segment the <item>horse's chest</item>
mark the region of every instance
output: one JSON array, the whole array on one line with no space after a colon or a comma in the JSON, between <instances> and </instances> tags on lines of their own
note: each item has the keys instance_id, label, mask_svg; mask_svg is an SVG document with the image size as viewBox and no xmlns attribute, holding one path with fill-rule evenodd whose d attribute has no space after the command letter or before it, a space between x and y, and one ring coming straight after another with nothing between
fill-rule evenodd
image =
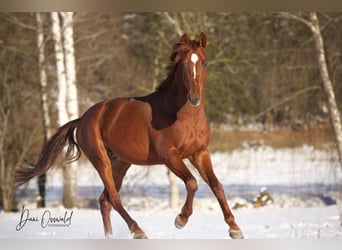
<instances>
[{"instance_id":1,"label":"horse's chest","mask_svg":"<svg viewBox=\"0 0 342 250\"><path fill-rule=\"evenodd\" d=\"M209 142L209 131L206 126L197 126L200 124L189 124L188 128L186 126L181 130L176 130L173 137L174 141L174 145L182 156L185 157L192 154L198 150L203 147L207 147Z\"/></svg>"}]
</instances>

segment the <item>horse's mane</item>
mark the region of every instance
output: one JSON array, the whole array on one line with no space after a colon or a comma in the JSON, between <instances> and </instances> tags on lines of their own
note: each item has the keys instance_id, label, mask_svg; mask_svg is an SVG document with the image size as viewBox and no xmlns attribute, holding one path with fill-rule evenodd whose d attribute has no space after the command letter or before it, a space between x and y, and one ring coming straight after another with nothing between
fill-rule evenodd
<instances>
[{"instance_id":1,"label":"horse's mane","mask_svg":"<svg viewBox=\"0 0 342 250\"><path fill-rule=\"evenodd\" d=\"M181 41L177 43L174 44L172 53L170 57L170 61L169 64L166 69L168 73L167 72L167 77L163 80L157 88L157 90L160 90L166 88L172 81L174 77L176 70L178 64L188 51L192 49L196 49L199 46L197 41L193 40L189 40L187 41Z\"/></svg>"}]
</instances>

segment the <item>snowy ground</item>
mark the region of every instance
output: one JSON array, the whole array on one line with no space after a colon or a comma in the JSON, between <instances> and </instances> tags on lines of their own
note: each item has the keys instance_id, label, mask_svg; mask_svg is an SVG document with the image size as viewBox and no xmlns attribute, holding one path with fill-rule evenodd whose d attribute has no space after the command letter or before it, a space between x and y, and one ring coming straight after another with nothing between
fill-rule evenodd
<instances>
[{"instance_id":1,"label":"snowy ground","mask_svg":"<svg viewBox=\"0 0 342 250\"><path fill-rule=\"evenodd\" d=\"M255 147L248 147L227 153L216 153L211 156L218 177L222 182L231 206L238 202L245 202L248 207L232 210L246 238L253 239L326 238L342 238L339 211L341 183L341 171L337 163L335 154L324 150L315 150L307 145L296 149L286 149L276 150L265 146ZM199 187L194 204L194 212L187 226L179 231L174 227L174 218L179 212L185 197L185 190L180 180L179 185L182 199L177 210L168 209L168 181L165 167L155 166L147 167L132 166L127 175L121 194L124 205L151 239L228 239L228 229L223 220L220 208L210 190L191 167L189 167L198 180ZM30 182L28 191L21 193L20 206L25 205L25 217L29 211L29 216L39 221L28 221L20 231L15 230L21 219L21 213L5 213L0 211L0 238L104 238L102 222L97 200L102 190L102 184L94 169L86 163L80 167L78 180L80 201L80 208L67 210L60 206L62 181L60 171L54 169L48 176L48 209L37 209L34 202L36 193L34 181ZM132 238L126 225L116 212L112 212L112 221L115 238L125 239ZM252 201L262 187L267 187L275 203L259 208L253 208ZM71 217L66 222L58 223L42 228L41 219L48 214L52 217Z\"/></svg>"}]
</instances>

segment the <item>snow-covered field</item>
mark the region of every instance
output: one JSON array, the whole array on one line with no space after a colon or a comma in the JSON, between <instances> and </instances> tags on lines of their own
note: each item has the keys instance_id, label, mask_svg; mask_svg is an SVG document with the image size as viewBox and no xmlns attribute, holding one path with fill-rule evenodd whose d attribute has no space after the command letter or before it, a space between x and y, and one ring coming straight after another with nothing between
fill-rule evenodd
<instances>
[{"instance_id":1,"label":"snow-covered field","mask_svg":"<svg viewBox=\"0 0 342 250\"><path fill-rule=\"evenodd\" d=\"M327 238L342 238L342 228L340 224L341 185L342 175L335 154L324 150L316 150L308 146L292 149L274 149L264 146L246 148L230 152L211 154L216 173L223 185L232 208L237 203L243 203L247 207L232 210L246 238L252 239ZM181 199L178 210L168 208L168 180L165 167L161 166L144 167L132 166L125 179L121 193L123 203L132 216L152 239L228 239L228 227L224 222L219 205L209 189L193 168L189 167L198 180L199 188L195 197L194 212L187 226L179 231L174 227L174 218L179 212L184 201L185 191L183 183L179 181ZM38 221L27 221L20 231L16 230L21 218L21 213L5 213L0 211L0 238L104 238L101 215L98 206L97 200L102 190L102 184L95 170L85 162L80 166L78 179L80 207L67 210L60 205L62 190L61 172L55 169L50 172L48 178L47 209L37 209L34 201L36 197L35 181L30 181L28 191L21 193L20 207L25 206L24 219L29 214L30 219ZM125 223L117 213L112 212L112 221L115 238L128 239L132 237ZM257 196L260 190L266 187L275 202L264 207L253 208L253 198ZM46 221L48 217L53 218L64 218L63 222L41 226L42 219Z\"/></svg>"}]
</instances>

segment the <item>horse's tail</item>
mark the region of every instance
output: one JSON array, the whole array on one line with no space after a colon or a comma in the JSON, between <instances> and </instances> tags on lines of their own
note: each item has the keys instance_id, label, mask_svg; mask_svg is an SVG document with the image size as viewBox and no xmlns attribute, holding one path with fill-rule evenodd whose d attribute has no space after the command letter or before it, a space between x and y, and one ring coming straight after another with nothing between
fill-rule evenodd
<instances>
[{"instance_id":1,"label":"horse's tail","mask_svg":"<svg viewBox=\"0 0 342 250\"><path fill-rule=\"evenodd\" d=\"M74 138L74 131L78 125L79 119L77 119L69 122L64 125L58 129L56 133L52 136L44 146L42 150L38 161L35 166L29 166L19 169L15 173L15 182L18 187L33 178L33 177L42 175L48 171L56 160L58 156L62 153L64 146L68 145L65 155L66 160L70 162L75 161L79 159L81 154L79 147ZM75 149L76 147L76 155L74 155Z\"/></svg>"}]
</instances>

